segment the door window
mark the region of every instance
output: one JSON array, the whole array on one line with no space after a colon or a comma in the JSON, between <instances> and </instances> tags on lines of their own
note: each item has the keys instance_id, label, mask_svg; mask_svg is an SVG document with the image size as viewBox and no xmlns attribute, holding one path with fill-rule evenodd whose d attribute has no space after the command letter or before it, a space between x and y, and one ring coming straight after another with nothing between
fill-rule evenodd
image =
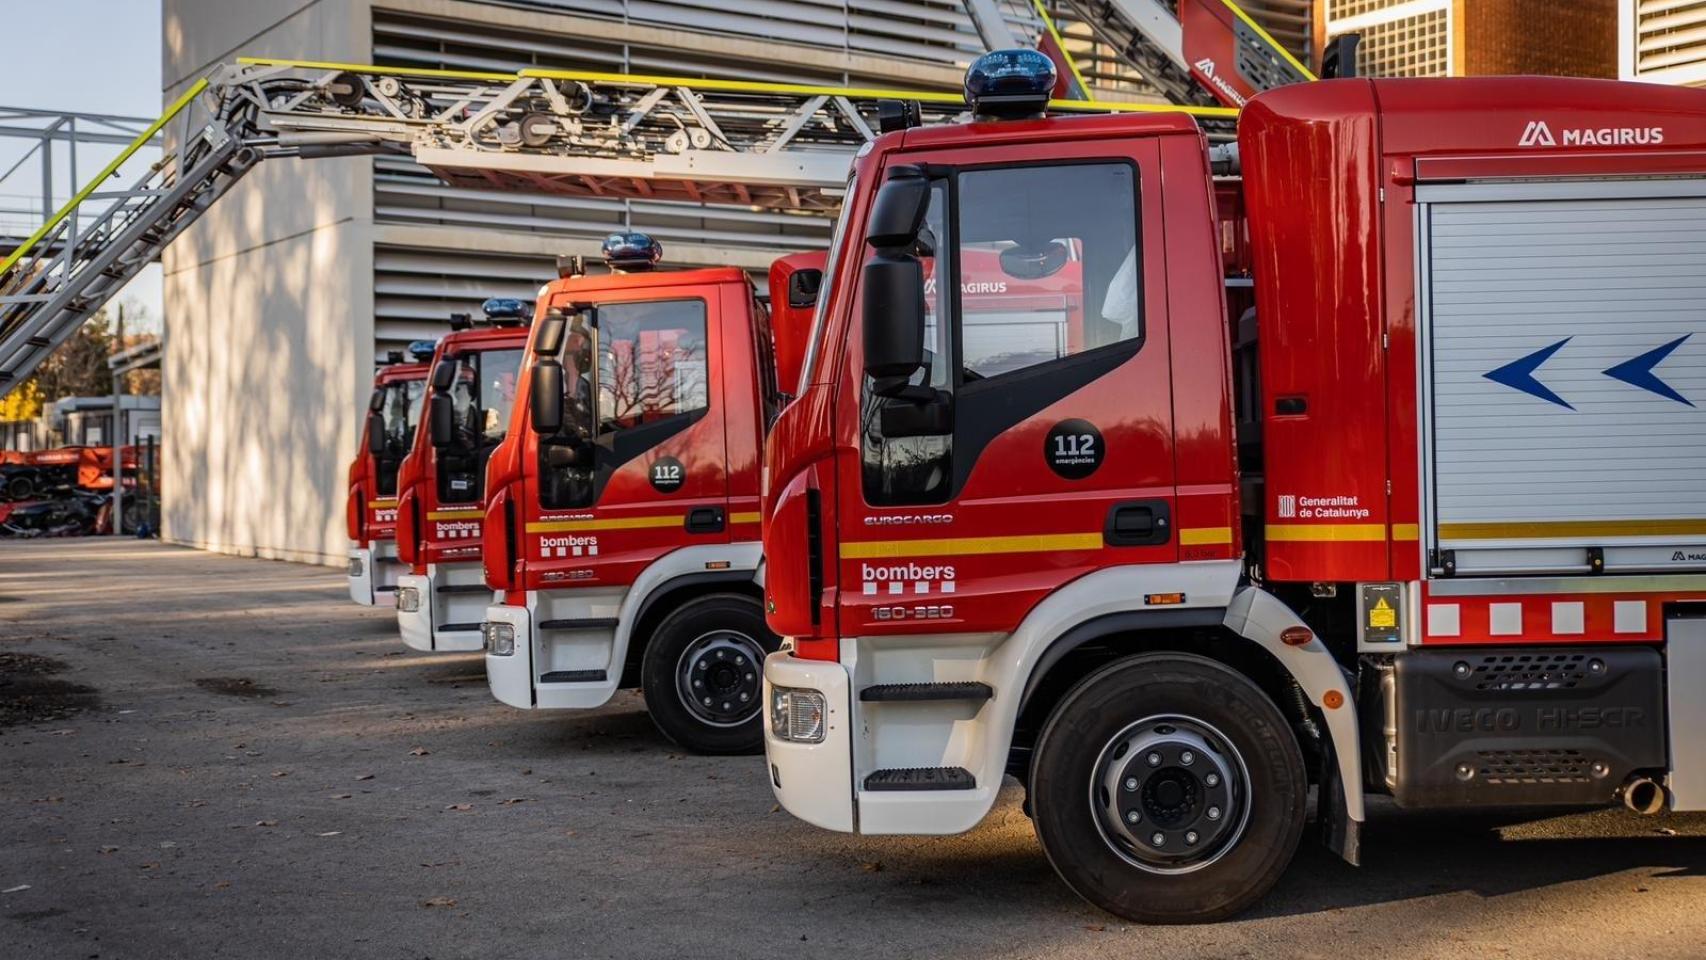
<instances>
[{"instance_id":1,"label":"door window","mask_svg":"<svg viewBox=\"0 0 1706 960\"><path fill-rule=\"evenodd\" d=\"M439 501L446 503L478 502L482 498L486 462L505 434L514 402L522 352L519 348L465 353L453 359L457 370L448 393L451 400L453 435L451 444L439 450L437 456L437 484Z\"/></svg>"},{"instance_id":2,"label":"door window","mask_svg":"<svg viewBox=\"0 0 1706 960\"><path fill-rule=\"evenodd\" d=\"M383 430L384 452L376 456L376 492L382 496L395 496L398 469L413 440L418 423L425 387L425 380L394 381L382 388L381 411Z\"/></svg>"},{"instance_id":3,"label":"door window","mask_svg":"<svg viewBox=\"0 0 1706 960\"><path fill-rule=\"evenodd\" d=\"M1024 398L1040 395L1038 376L1050 376L1050 391L1077 389L1070 370L1080 356L1136 353L1143 335L1136 169L1129 161L1109 161L957 170L935 179L921 236L913 252L923 262L926 294L925 367L913 376L913 385L933 388L953 427L941 434L885 436L884 419L918 399L887 399L874 395L867 380L862 411L863 485L867 502L878 506L945 502L971 466L954 458L975 459L992 430L1004 429L1030 405ZM1085 384L1107 368L1099 364L1080 368ZM963 427L970 421L980 428L968 444Z\"/></svg>"}]
</instances>

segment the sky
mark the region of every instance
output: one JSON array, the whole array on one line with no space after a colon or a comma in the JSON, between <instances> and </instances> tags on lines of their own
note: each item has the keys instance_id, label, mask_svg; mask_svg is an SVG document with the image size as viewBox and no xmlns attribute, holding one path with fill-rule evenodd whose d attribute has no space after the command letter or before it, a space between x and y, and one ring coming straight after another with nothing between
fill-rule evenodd
<instances>
[{"instance_id":1,"label":"sky","mask_svg":"<svg viewBox=\"0 0 1706 960\"><path fill-rule=\"evenodd\" d=\"M160 0L54 0L47 2L0 0L6 8L6 53L0 60L0 107L61 110L153 118L162 111L161 52L162 44ZM42 173L38 157L32 157L0 182L0 230L6 233L31 232L41 224ZM65 144L55 144L54 185L55 207L67 200L123 148L90 144L77 153L79 184L71 184ZM135 303L150 314L157 330L160 314L160 271L153 264L119 294L118 301ZM37 142L0 136L0 174L4 174ZM145 149L115 179L112 186L129 185L159 158L159 150ZM3 125L23 125L18 120Z\"/></svg>"}]
</instances>

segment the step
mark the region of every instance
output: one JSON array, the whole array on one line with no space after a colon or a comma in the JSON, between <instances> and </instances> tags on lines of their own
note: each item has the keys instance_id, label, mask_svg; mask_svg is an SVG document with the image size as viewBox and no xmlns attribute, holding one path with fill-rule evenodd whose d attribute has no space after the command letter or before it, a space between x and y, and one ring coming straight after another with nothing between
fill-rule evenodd
<instances>
[{"instance_id":1,"label":"step","mask_svg":"<svg viewBox=\"0 0 1706 960\"><path fill-rule=\"evenodd\" d=\"M915 791L970 790L976 787L975 779L970 772L961 767L923 767L875 770L865 778L863 788L868 791Z\"/></svg>"},{"instance_id":2,"label":"step","mask_svg":"<svg viewBox=\"0 0 1706 960\"><path fill-rule=\"evenodd\" d=\"M441 594L483 594L490 595L494 592L484 584L439 584L434 589Z\"/></svg>"},{"instance_id":3,"label":"step","mask_svg":"<svg viewBox=\"0 0 1706 960\"><path fill-rule=\"evenodd\" d=\"M583 683L604 682L607 678L607 672L601 669L596 670L566 670L552 671L542 674L539 678L539 683Z\"/></svg>"},{"instance_id":4,"label":"step","mask_svg":"<svg viewBox=\"0 0 1706 960\"><path fill-rule=\"evenodd\" d=\"M543 620L538 625L539 629L548 630L579 630L614 629L619 625L619 619L613 618L567 618Z\"/></svg>"},{"instance_id":5,"label":"step","mask_svg":"<svg viewBox=\"0 0 1706 960\"><path fill-rule=\"evenodd\" d=\"M439 625L437 629L441 632L459 632L464 631L475 632L479 630L481 626L481 622L468 622L466 623L448 623Z\"/></svg>"},{"instance_id":6,"label":"step","mask_svg":"<svg viewBox=\"0 0 1706 960\"><path fill-rule=\"evenodd\" d=\"M866 702L986 701L992 698L993 690L988 684L980 682L923 682L873 685L860 690L859 700Z\"/></svg>"}]
</instances>

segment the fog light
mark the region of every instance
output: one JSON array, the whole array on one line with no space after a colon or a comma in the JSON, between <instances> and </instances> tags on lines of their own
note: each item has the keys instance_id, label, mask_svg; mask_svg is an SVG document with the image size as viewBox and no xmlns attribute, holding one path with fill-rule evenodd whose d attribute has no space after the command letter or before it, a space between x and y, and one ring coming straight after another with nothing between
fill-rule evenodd
<instances>
[{"instance_id":1,"label":"fog light","mask_svg":"<svg viewBox=\"0 0 1706 960\"><path fill-rule=\"evenodd\" d=\"M417 587L409 586L399 586L396 592L396 605L399 612L408 613L418 612L420 608L420 593Z\"/></svg>"},{"instance_id":2,"label":"fog light","mask_svg":"<svg viewBox=\"0 0 1706 960\"><path fill-rule=\"evenodd\" d=\"M481 626L483 646L486 653L496 656L512 656L515 650L515 628L508 623L485 622Z\"/></svg>"},{"instance_id":3,"label":"fog light","mask_svg":"<svg viewBox=\"0 0 1706 960\"><path fill-rule=\"evenodd\" d=\"M358 557L351 557L348 563L348 576L351 578L358 578L362 576L364 571L364 565L362 559Z\"/></svg>"},{"instance_id":4,"label":"fog light","mask_svg":"<svg viewBox=\"0 0 1706 960\"><path fill-rule=\"evenodd\" d=\"M780 738L791 742L818 743L824 741L826 704L824 695L818 691L781 687L772 689L771 715L773 732Z\"/></svg>"}]
</instances>

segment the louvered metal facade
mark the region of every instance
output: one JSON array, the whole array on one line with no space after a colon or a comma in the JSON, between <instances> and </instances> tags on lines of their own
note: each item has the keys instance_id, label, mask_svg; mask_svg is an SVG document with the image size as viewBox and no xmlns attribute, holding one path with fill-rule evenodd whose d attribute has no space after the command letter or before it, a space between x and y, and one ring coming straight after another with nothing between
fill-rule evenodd
<instances>
[{"instance_id":1,"label":"louvered metal facade","mask_svg":"<svg viewBox=\"0 0 1706 960\"><path fill-rule=\"evenodd\" d=\"M1619 0L1619 32L1620 74L1625 79L1688 85L1706 85L1706 0Z\"/></svg>"}]
</instances>

